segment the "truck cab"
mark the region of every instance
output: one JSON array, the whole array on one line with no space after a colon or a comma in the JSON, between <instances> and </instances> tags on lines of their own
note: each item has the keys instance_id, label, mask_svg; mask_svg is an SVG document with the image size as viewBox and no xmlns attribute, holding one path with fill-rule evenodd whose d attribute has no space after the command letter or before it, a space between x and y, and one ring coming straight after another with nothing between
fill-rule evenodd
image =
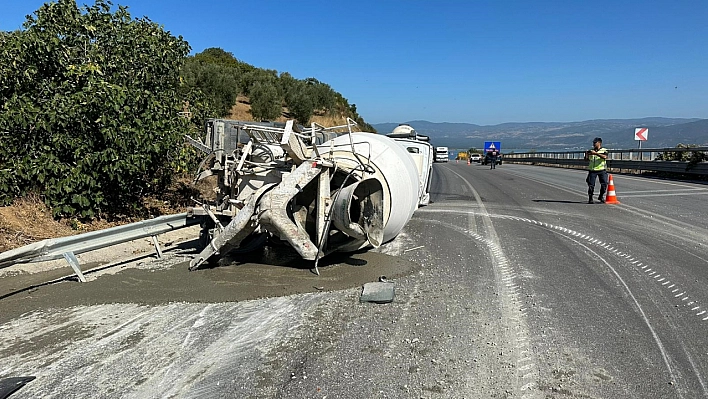
<instances>
[{"instance_id":1,"label":"truck cab","mask_svg":"<svg viewBox=\"0 0 708 399\"><path fill-rule=\"evenodd\" d=\"M435 162L448 162L449 158L449 156L448 147L442 146L438 146L440 147L435 147Z\"/></svg>"}]
</instances>

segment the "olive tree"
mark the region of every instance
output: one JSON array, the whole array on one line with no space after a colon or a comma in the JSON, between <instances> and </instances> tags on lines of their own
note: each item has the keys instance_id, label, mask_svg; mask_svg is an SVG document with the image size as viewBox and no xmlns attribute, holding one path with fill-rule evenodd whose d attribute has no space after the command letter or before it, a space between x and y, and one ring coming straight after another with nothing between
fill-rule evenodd
<instances>
[{"instance_id":1,"label":"olive tree","mask_svg":"<svg viewBox=\"0 0 708 399\"><path fill-rule=\"evenodd\" d=\"M257 81L252 86L250 90L251 98L251 113L254 119L259 120L272 120L276 119L281 115L282 109L282 101L277 89L273 82L267 81Z\"/></svg>"}]
</instances>

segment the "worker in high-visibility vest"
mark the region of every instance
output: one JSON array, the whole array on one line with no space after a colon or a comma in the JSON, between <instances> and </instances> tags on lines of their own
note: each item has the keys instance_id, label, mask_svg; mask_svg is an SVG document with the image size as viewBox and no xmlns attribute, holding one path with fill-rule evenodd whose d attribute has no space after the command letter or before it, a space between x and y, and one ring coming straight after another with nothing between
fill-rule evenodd
<instances>
[{"instance_id":1,"label":"worker in high-visibility vest","mask_svg":"<svg viewBox=\"0 0 708 399\"><path fill-rule=\"evenodd\" d=\"M598 178L601 186L598 198L600 203L605 203L605 195L607 191L608 183L606 165L608 150L602 147L602 138L596 137L593 141L593 148L585 152L584 160L589 161L588 170L588 175L586 179L588 186L588 203L593 205L593 197L596 178Z\"/></svg>"}]
</instances>

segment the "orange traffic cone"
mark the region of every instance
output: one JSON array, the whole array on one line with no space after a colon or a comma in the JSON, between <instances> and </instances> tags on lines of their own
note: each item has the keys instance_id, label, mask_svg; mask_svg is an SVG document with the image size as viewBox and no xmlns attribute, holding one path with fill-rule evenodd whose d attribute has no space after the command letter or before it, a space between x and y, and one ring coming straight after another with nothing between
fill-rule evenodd
<instances>
[{"instance_id":1,"label":"orange traffic cone","mask_svg":"<svg viewBox=\"0 0 708 399\"><path fill-rule=\"evenodd\" d=\"M467 165L470 165L470 161L468 157L467 161Z\"/></svg>"},{"instance_id":2,"label":"orange traffic cone","mask_svg":"<svg viewBox=\"0 0 708 399\"><path fill-rule=\"evenodd\" d=\"M607 194L605 203L608 204L620 204L620 203L617 199L613 178L613 177L610 173L609 177L608 192Z\"/></svg>"}]
</instances>

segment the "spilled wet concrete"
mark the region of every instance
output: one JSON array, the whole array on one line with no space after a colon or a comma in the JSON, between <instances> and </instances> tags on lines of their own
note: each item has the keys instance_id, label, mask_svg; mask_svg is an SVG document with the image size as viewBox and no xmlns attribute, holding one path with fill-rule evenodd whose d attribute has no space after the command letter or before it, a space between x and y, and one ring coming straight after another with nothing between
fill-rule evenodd
<instances>
[{"instance_id":1,"label":"spilled wet concrete","mask_svg":"<svg viewBox=\"0 0 708 399\"><path fill-rule=\"evenodd\" d=\"M244 256L239 259L224 259L215 267L190 272L186 261L165 265L159 261L147 262L148 267L125 267L116 272L95 276L86 283L79 283L71 277L51 284L47 282L66 275L70 269L54 270L32 274L5 275L0 281L0 324L25 313L40 309L53 308L66 308L79 305L126 303L154 305L176 302L210 303L233 302L261 298L267 298L312 292L331 291L360 286L367 282L377 281L380 276L391 278L401 277L417 270L417 265L404 259L376 252L364 252L352 254L335 254L321 260L319 265L320 275L314 274L311 270L313 263L298 258L287 248L275 248Z\"/></svg>"}]
</instances>

